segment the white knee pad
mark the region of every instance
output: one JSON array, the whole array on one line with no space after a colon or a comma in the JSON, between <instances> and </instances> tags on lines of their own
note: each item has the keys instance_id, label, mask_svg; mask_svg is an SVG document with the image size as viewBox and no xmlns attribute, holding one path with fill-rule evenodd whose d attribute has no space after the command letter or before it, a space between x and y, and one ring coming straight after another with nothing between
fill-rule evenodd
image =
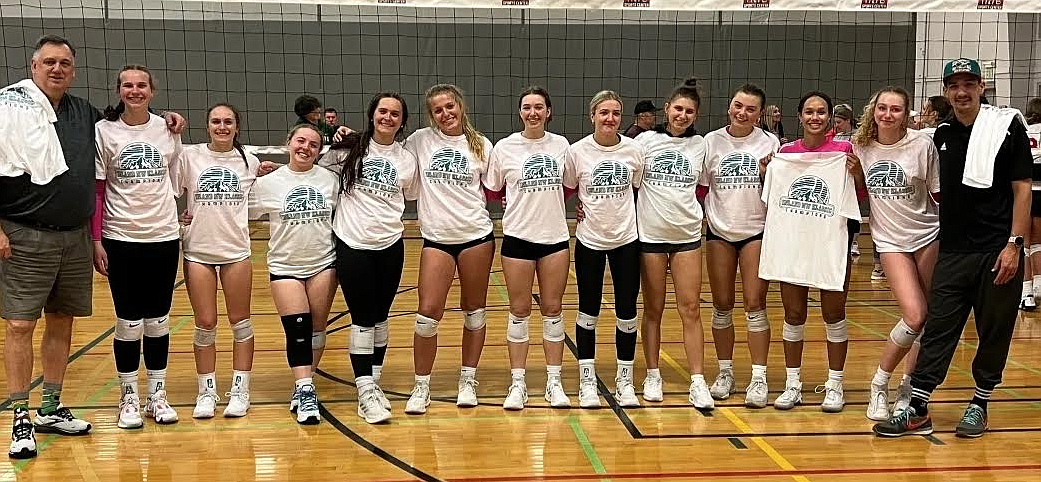
<instances>
[{"instance_id":1,"label":"white knee pad","mask_svg":"<svg viewBox=\"0 0 1041 482\"><path fill-rule=\"evenodd\" d=\"M236 343L242 343L248 341L254 337L254 332L251 321L247 318L236 323L231 326L234 339Z\"/></svg>"},{"instance_id":2,"label":"white knee pad","mask_svg":"<svg viewBox=\"0 0 1041 482\"><path fill-rule=\"evenodd\" d=\"M311 343L312 350L323 349L326 345L326 331L321 331L319 332L312 332Z\"/></svg>"},{"instance_id":3,"label":"white knee pad","mask_svg":"<svg viewBox=\"0 0 1041 482\"><path fill-rule=\"evenodd\" d=\"M746 312L747 330L751 333L756 333L768 331L770 328L769 322L767 316L766 310L758 310L760 311Z\"/></svg>"},{"instance_id":4,"label":"white knee pad","mask_svg":"<svg viewBox=\"0 0 1041 482\"><path fill-rule=\"evenodd\" d=\"M543 318L543 339L552 342L562 342L565 338L565 333L563 321L561 314L556 316Z\"/></svg>"},{"instance_id":5,"label":"white knee pad","mask_svg":"<svg viewBox=\"0 0 1041 482\"><path fill-rule=\"evenodd\" d=\"M840 343L848 340L848 329L846 320L844 319L833 323L826 323L825 327L826 329L826 337L828 342L835 343Z\"/></svg>"},{"instance_id":6,"label":"white knee pad","mask_svg":"<svg viewBox=\"0 0 1041 482\"><path fill-rule=\"evenodd\" d=\"M1032 244L1027 248L1026 253L1025 253L1028 257L1038 253L1041 253L1041 244Z\"/></svg>"},{"instance_id":7,"label":"white knee pad","mask_svg":"<svg viewBox=\"0 0 1041 482\"><path fill-rule=\"evenodd\" d=\"M351 325L349 354L373 354L374 350L374 327L364 327L356 325Z\"/></svg>"},{"instance_id":8,"label":"white knee pad","mask_svg":"<svg viewBox=\"0 0 1041 482\"><path fill-rule=\"evenodd\" d=\"M483 308L465 313L464 320L464 327L466 330L475 331L482 329L486 326L486 310Z\"/></svg>"},{"instance_id":9,"label":"white knee pad","mask_svg":"<svg viewBox=\"0 0 1041 482\"><path fill-rule=\"evenodd\" d=\"M714 308L712 318L712 329L726 329L733 326L733 311L731 310L722 311Z\"/></svg>"},{"instance_id":10,"label":"white knee pad","mask_svg":"<svg viewBox=\"0 0 1041 482\"><path fill-rule=\"evenodd\" d=\"M616 319L616 325L617 329L624 333L636 333L637 329L637 322L636 318L626 320L620 319Z\"/></svg>"},{"instance_id":11,"label":"white knee pad","mask_svg":"<svg viewBox=\"0 0 1041 482\"><path fill-rule=\"evenodd\" d=\"M782 339L789 342L799 342L804 340L805 324L795 325L789 324L786 319L783 324Z\"/></svg>"},{"instance_id":12,"label":"white knee pad","mask_svg":"<svg viewBox=\"0 0 1041 482\"><path fill-rule=\"evenodd\" d=\"M576 319L576 325L581 328L588 330L595 330L598 321L598 317L579 312Z\"/></svg>"},{"instance_id":13,"label":"white knee pad","mask_svg":"<svg viewBox=\"0 0 1041 482\"><path fill-rule=\"evenodd\" d=\"M169 315L156 318L144 318L144 336L154 338L169 335L170 331L169 324Z\"/></svg>"},{"instance_id":14,"label":"white knee pad","mask_svg":"<svg viewBox=\"0 0 1041 482\"><path fill-rule=\"evenodd\" d=\"M521 343L529 341L529 334L528 323L531 316L517 317L511 313L508 317L507 336L506 335L507 341L514 343Z\"/></svg>"},{"instance_id":15,"label":"white knee pad","mask_svg":"<svg viewBox=\"0 0 1041 482\"><path fill-rule=\"evenodd\" d=\"M374 331L374 346L379 347L386 347L389 342L389 320L383 320L383 321L376 323Z\"/></svg>"},{"instance_id":16,"label":"white knee pad","mask_svg":"<svg viewBox=\"0 0 1041 482\"><path fill-rule=\"evenodd\" d=\"M915 341L917 340L920 333L914 331L910 326L906 324L904 320L900 319L890 332L890 340L899 347L904 348L910 348Z\"/></svg>"},{"instance_id":17,"label":"white knee pad","mask_svg":"<svg viewBox=\"0 0 1041 482\"><path fill-rule=\"evenodd\" d=\"M202 347L212 346L215 344L216 336L216 329L206 329L196 326L194 327L193 343L195 346Z\"/></svg>"},{"instance_id":18,"label":"white knee pad","mask_svg":"<svg viewBox=\"0 0 1041 482\"><path fill-rule=\"evenodd\" d=\"M425 338L429 338L437 335L439 321L422 315L417 313L415 324L415 333L421 337Z\"/></svg>"},{"instance_id":19,"label":"white knee pad","mask_svg":"<svg viewBox=\"0 0 1041 482\"><path fill-rule=\"evenodd\" d=\"M116 340L125 341L136 341L141 340L144 332L144 320L126 320L119 318L117 318L115 326L114 337Z\"/></svg>"}]
</instances>

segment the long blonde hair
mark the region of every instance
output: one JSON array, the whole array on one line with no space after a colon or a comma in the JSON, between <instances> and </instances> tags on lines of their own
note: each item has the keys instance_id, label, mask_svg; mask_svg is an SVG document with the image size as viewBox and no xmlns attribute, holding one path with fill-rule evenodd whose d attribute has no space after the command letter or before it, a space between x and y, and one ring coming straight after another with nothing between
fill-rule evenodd
<instances>
[{"instance_id":1,"label":"long blonde hair","mask_svg":"<svg viewBox=\"0 0 1041 482\"><path fill-rule=\"evenodd\" d=\"M471 152L476 158L476 162L479 167L483 169L486 159L485 147L482 133L473 127L468 116L468 107L464 100L462 92L460 88L452 84L436 84L428 89L425 94L428 122L432 128L439 129L439 128L430 105L430 101L433 97L444 94L451 96L460 109L463 132Z\"/></svg>"},{"instance_id":2,"label":"long blonde hair","mask_svg":"<svg viewBox=\"0 0 1041 482\"><path fill-rule=\"evenodd\" d=\"M622 101L620 97L615 91L609 90L603 90L594 95L590 101L589 106L589 113L590 115L594 114L597 106L603 102L613 100L619 102L621 107Z\"/></svg>"},{"instance_id":3,"label":"long blonde hair","mask_svg":"<svg viewBox=\"0 0 1041 482\"><path fill-rule=\"evenodd\" d=\"M908 109L910 108L910 95L906 90L901 87L893 86L888 86L875 93L865 107L860 119L860 124L852 138L852 142L856 145L861 146L866 146L878 138L878 127L874 117L874 112L880 95L884 93L892 93L902 97L904 102L905 114L905 118L902 127L906 130L910 121Z\"/></svg>"}]
</instances>

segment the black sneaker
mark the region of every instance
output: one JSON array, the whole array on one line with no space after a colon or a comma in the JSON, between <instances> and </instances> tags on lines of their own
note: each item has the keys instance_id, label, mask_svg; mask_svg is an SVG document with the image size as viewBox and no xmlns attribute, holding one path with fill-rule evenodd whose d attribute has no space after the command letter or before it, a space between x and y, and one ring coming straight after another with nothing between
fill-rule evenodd
<instances>
[{"instance_id":1,"label":"black sneaker","mask_svg":"<svg viewBox=\"0 0 1041 482\"><path fill-rule=\"evenodd\" d=\"M90 423L84 420L76 418L69 409L63 406L59 405L58 409L46 416L38 411L35 419L36 431L43 433L50 433L75 436L88 434L92 427Z\"/></svg>"},{"instance_id":2,"label":"black sneaker","mask_svg":"<svg viewBox=\"0 0 1041 482\"><path fill-rule=\"evenodd\" d=\"M9 452L9 457L16 459L29 459L37 456L37 452L36 441L34 435L34 426L27 413L23 411L21 416L16 415L12 429L12 437Z\"/></svg>"},{"instance_id":3,"label":"black sneaker","mask_svg":"<svg viewBox=\"0 0 1041 482\"><path fill-rule=\"evenodd\" d=\"M907 409L893 416L887 421L878 423L873 426L873 431L876 436L889 437L898 437L906 435L927 435L932 433L933 429L930 416L927 414L923 416L918 416L913 407L908 407Z\"/></svg>"},{"instance_id":4,"label":"black sneaker","mask_svg":"<svg viewBox=\"0 0 1041 482\"><path fill-rule=\"evenodd\" d=\"M956 428L956 436L964 438L976 438L982 436L987 429L987 413L983 408L971 402L966 409L959 423Z\"/></svg>"}]
</instances>

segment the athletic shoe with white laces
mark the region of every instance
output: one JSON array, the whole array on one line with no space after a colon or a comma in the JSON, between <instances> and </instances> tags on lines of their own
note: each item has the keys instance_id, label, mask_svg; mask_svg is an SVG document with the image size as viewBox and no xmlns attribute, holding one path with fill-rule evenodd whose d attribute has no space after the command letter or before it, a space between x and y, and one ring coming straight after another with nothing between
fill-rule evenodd
<instances>
[{"instance_id":1,"label":"athletic shoe with white laces","mask_svg":"<svg viewBox=\"0 0 1041 482\"><path fill-rule=\"evenodd\" d=\"M906 410L910 405L912 389L909 383L901 383L897 389L897 398L893 406L892 415L894 417L901 412Z\"/></svg>"},{"instance_id":2,"label":"athletic shoe with white laces","mask_svg":"<svg viewBox=\"0 0 1041 482\"><path fill-rule=\"evenodd\" d=\"M300 387L297 391L297 396L298 402L296 416L298 424L307 425L312 425L320 423L320 415L316 390L313 384L307 384Z\"/></svg>"},{"instance_id":3,"label":"athletic shoe with white laces","mask_svg":"<svg viewBox=\"0 0 1041 482\"><path fill-rule=\"evenodd\" d=\"M735 381L732 369L725 369L720 371L710 388L710 392L712 397L718 400L724 400L730 397L731 394L736 393Z\"/></svg>"},{"instance_id":4,"label":"athletic shoe with white laces","mask_svg":"<svg viewBox=\"0 0 1041 482\"><path fill-rule=\"evenodd\" d=\"M358 409L358 415L370 424L376 424L388 421L391 417L391 413L383 407L373 386L359 394Z\"/></svg>"},{"instance_id":5,"label":"athletic shoe with white laces","mask_svg":"<svg viewBox=\"0 0 1041 482\"><path fill-rule=\"evenodd\" d=\"M881 387L871 384L870 386L869 403L866 411L866 415L868 419L876 421L886 421L890 418L888 394L888 387Z\"/></svg>"},{"instance_id":6,"label":"athletic shoe with white laces","mask_svg":"<svg viewBox=\"0 0 1041 482\"><path fill-rule=\"evenodd\" d=\"M623 378L615 378L616 390L614 394L615 399L619 406L624 407L639 407L640 403L639 399L636 395L635 388L631 377L627 377Z\"/></svg>"},{"instance_id":7,"label":"athletic shoe with white laces","mask_svg":"<svg viewBox=\"0 0 1041 482\"><path fill-rule=\"evenodd\" d=\"M35 427L35 431L41 433L53 433L63 435L84 435L90 432L92 427L90 423L84 420L76 418L69 409L60 404L52 414L44 415L38 411L34 421Z\"/></svg>"},{"instance_id":8,"label":"athletic shoe with white laces","mask_svg":"<svg viewBox=\"0 0 1041 482\"><path fill-rule=\"evenodd\" d=\"M478 400L476 390L478 383L474 377L460 377L458 385L457 406L465 408L476 407L478 404Z\"/></svg>"},{"instance_id":9,"label":"athletic shoe with white laces","mask_svg":"<svg viewBox=\"0 0 1041 482\"><path fill-rule=\"evenodd\" d=\"M425 414L430 403L430 393L429 382L421 381L417 381L406 404L405 412L408 414Z\"/></svg>"},{"instance_id":10,"label":"athletic shoe with white laces","mask_svg":"<svg viewBox=\"0 0 1041 482\"><path fill-rule=\"evenodd\" d=\"M786 382L785 390L776 398L773 404L776 409L783 410L789 410L802 402L802 382Z\"/></svg>"},{"instance_id":11,"label":"athletic shoe with white laces","mask_svg":"<svg viewBox=\"0 0 1041 482\"><path fill-rule=\"evenodd\" d=\"M571 403L562 386L560 378L555 376L552 376L547 379L547 383L544 398L553 408L567 408L571 407Z\"/></svg>"},{"instance_id":12,"label":"athletic shoe with white laces","mask_svg":"<svg viewBox=\"0 0 1041 482\"><path fill-rule=\"evenodd\" d=\"M659 376L655 377L649 376L644 380L643 387L643 398L648 401L653 402L659 402L663 401L663 379Z\"/></svg>"},{"instance_id":13,"label":"athletic shoe with white laces","mask_svg":"<svg viewBox=\"0 0 1041 482\"><path fill-rule=\"evenodd\" d=\"M28 411L22 411L17 413L12 426L12 436L9 451L9 457L15 459L29 459L37 456L37 447L34 432L34 425L29 416Z\"/></svg>"},{"instance_id":14,"label":"athletic shoe with white laces","mask_svg":"<svg viewBox=\"0 0 1041 482\"><path fill-rule=\"evenodd\" d=\"M528 399L526 383L520 380L513 380L509 388L503 403L503 408L507 410L522 410Z\"/></svg>"},{"instance_id":15,"label":"athletic shoe with white laces","mask_svg":"<svg viewBox=\"0 0 1041 482\"><path fill-rule=\"evenodd\" d=\"M389 400L386 396L384 392L378 384L374 385L374 389L382 407L389 412L393 408Z\"/></svg>"},{"instance_id":16,"label":"athletic shoe with white laces","mask_svg":"<svg viewBox=\"0 0 1041 482\"><path fill-rule=\"evenodd\" d=\"M245 416L250 406L249 397L251 396L247 390L242 390L234 387L231 392L225 392L229 402L224 411L222 416L229 418L235 418Z\"/></svg>"},{"instance_id":17,"label":"athletic shoe with white laces","mask_svg":"<svg viewBox=\"0 0 1041 482\"><path fill-rule=\"evenodd\" d=\"M193 418L200 419L204 419L213 418L215 414L216 403L220 400L219 396L211 389L197 395L196 405L193 411Z\"/></svg>"},{"instance_id":18,"label":"athletic shoe with white laces","mask_svg":"<svg viewBox=\"0 0 1041 482\"><path fill-rule=\"evenodd\" d=\"M836 413L842 411L845 403L842 382L829 380L821 387L817 387L814 392L818 393L823 392L825 395L821 405L822 411L829 413Z\"/></svg>"},{"instance_id":19,"label":"athletic shoe with white laces","mask_svg":"<svg viewBox=\"0 0 1041 482\"><path fill-rule=\"evenodd\" d=\"M146 416L154 419L156 423L163 424L170 424L178 422L178 416L175 410L169 403L167 399L167 394L165 390L160 390L147 398L144 411Z\"/></svg>"},{"instance_id":20,"label":"athletic shoe with white laces","mask_svg":"<svg viewBox=\"0 0 1041 482\"><path fill-rule=\"evenodd\" d=\"M601 403L595 379L580 380L579 397L579 404L581 408L601 408Z\"/></svg>"},{"instance_id":21,"label":"athletic shoe with white laces","mask_svg":"<svg viewBox=\"0 0 1041 482\"><path fill-rule=\"evenodd\" d=\"M745 406L751 408L764 408L767 404L768 388L766 378L761 376L759 377L752 377L750 383L746 389Z\"/></svg>"},{"instance_id":22,"label":"athletic shoe with white laces","mask_svg":"<svg viewBox=\"0 0 1041 482\"><path fill-rule=\"evenodd\" d=\"M139 397L135 393L124 394L119 405L120 410L117 425L119 428L128 429L139 428L143 426L143 421L142 417Z\"/></svg>"},{"instance_id":23,"label":"athletic shoe with white laces","mask_svg":"<svg viewBox=\"0 0 1041 482\"><path fill-rule=\"evenodd\" d=\"M696 409L709 410L714 409L714 401L710 393L709 388L703 380L696 381L692 381L689 387L688 400Z\"/></svg>"}]
</instances>

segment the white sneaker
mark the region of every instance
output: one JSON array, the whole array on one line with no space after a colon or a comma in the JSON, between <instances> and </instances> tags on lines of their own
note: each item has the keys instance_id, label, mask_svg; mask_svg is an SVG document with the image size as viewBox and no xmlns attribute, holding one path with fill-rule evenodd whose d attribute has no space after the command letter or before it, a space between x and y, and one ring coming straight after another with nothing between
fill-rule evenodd
<instances>
[{"instance_id":1,"label":"white sneaker","mask_svg":"<svg viewBox=\"0 0 1041 482\"><path fill-rule=\"evenodd\" d=\"M218 395L212 391L208 390L198 395L196 405L193 411L193 418L200 419L204 419L213 418L215 414L216 402L220 401Z\"/></svg>"},{"instance_id":2,"label":"white sneaker","mask_svg":"<svg viewBox=\"0 0 1041 482\"><path fill-rule=\"evenodd\" d=\"M234 389L231 391L226 393L229 402L224 411L222 416L229 418L235 418L245 416L250 406L250 402L249 401L250 395L248 391L239 389Z\"/></svg>"},{"instance_id":3,"label":"white sneaker","mask_svg":"<svg viewBox=\"0 0 1041 482\"><path fill-rule=\"evenodd\" d=\"M901 383L897 389L897 398L893 406L892 415L894 416L906 410L910 405L912 389L909 383Z\"/></svg>"},{"instance_id":4,"label":"white sneaker","mask_svg":"<svg viewBox=\"0 0 1041 482\"><path fill-rule=\"evenodd\" d=\"M724 369L719 372L714 382L710 388L710 392L712 397L718 400L724 400L730 397L730 395L736 392L735 385L735 381L732 369Z\"/></svg>"},{"instance_id":5,"label":"white sneaker","mask_svg":"<svg viewBox=\"0 0 1041 482\"><path fill-rule=\"evenodd\" d=\"M292 413L297 413L299 402L299 392L298 388L294 386L294 390L293 391L290 399L289 410Z\"/></svg>"},{"instance_id":6,"label":"white sneaker","mask_svg":"<svg viewBox=\"0 0 1041 482\"><path fill-rule=\"evenodd\" d=\"M579 404L581 408L601 408L601 403L595 379L580 380L579 399Z\"/></svg>"},{"instance_id":7,"label":"white sneaker","mask_svg":"<svg viewBox=\"0 0 1041 482\"><path fill-rule=\"evenodd\" d=\"M767 405L768 389L767 382L765 377L753 377L746 389L745 406L751 408L763 408Z\"/></svg>"},{"instance_id":8,"label":"white sneaker","mask_svg":"<svg viewBox=\"0 0 1041 482\"><path fill-rule=\"evenodd\" d=\"M297 393L298 402L296 416L298 424L307 425L312 425L320 423L320 415L316 390L313 384L307 384L300 387Z\"/></svg>"},{"instance_id":9,"label":"white sneaker","mask_svg":"<svg viewBox=\"0 0 1041 482\"><path fill-rule=\"evenodd\" d=\"M1029 294L1022 297L1019 309L1025 311L1034 311L1037 307L1035 300L1032 294Z\"/></svg>"},{"instance_id":10,"label":"white sneaker","mask_svg":"<svg viewBox=\"0 0 1041 482\"><path fill-rule=\"evenodd\" d=\"M503 408L507 410L522 410L528 399L526 384L522 381L514 380L508 389L508 392L503 403Z\"/></svg>"},{"instance_id":11,"label":"white sneaker","mask_svg":"<svg viewBox=\"0 0 1041 482\"><path fill-rule=\"evenodd\" d=\"M888 400L888 389L871 384L870 386L869 403L866 411L866 415L868 419L876 421L884 421L888 420L890 416Z\"/></svg>"},{"instance_id":12,"label":"white sneaker","mask_svg":"<svg viewBox=\"0 0 1041 482\"><path fill-rule=\"evenodd\" d=\"M476 390L478 383L474 377L460 377L458 385L457 406L465 408L476 407L478 404L478 400Z\"/></svg>"},{"instance_id":13,"label":"white sneaker","mask_svg":"<svg viewBox=\"0 0 1041 482\"><path fill-rule=\"evenodd\" d=\"M640 403L639 399L636 395L635 389L631 377L625 378L615 378L616 390L614 394L615 399L619 406L624 407L639 407Z\"/></svg>"},{"instance_id":14,"label":"white sneaker","mask_svg":"<svg viewBox=\"0 0 1041 482\"><path fill-rule=\"evenodd\" d=\"M854 239L851 244L850 251L850 255L853 257L859 257L861 254L859 249L859 245L858 240Z\"/></svg>"},{"instance_id":15,"label":"white sneaker","mask_svg":"<svg viewBox=\"0 0 1041 482\"><path fill-rule=\"evenodd\" d=\"M881 281L886 280L886 274L882 268L874 268L871 274L870 279L873 281Z\"/></svg>"},{"instance_id":16,"label":"white sneaker","mask_svg":"<svg viewBox=\"0 0 1041 482\"><path fill-rule=\"evenodd\" d=\"M34 419L35 431L41 433L54 433L64 435L83 435L89 433L92 427L90 423L84 420L76 418L69 409L60 404L52 414L44 415L38 411Z\"/></svg>"},{"instance_id":17,"label":"white sneaker","mask_svg":"<svg viewBox=\"0 0 1041 482\"><path fill-rule=\"evenodd\" d=\"M148 397L145 406L145 416L149 417L154 419L156 423L163 424L170 424L178 422L178 416L176 412L167 400L167 395L165 390L160 390Z\"/></svg>"},{"instance_id":18,"label":"white sneaker","mask_svg":"<svg viewBox=\"0 0 1041 482\"><path fill-rule=\"evenodd\" d=\"M120 410L117 425L119 428L128 429L139 428L143 426L139 397L134 393L123 395L119 405Z\"/></svg>"},{"instance_id":19,"label":"white sneaker","mask_svg":"<svg viewBox=\"0 0 1041 482\"><path fill-rule=\"evenodd\" d=\"M643 387L643 398L648 401L653 402L659 402L663 401L663 380L660 376L656 377L649 376L644 380Z\"/></svg>"},{"instance_id":20,"label":"white sneaker","mask_svg":"<svg viewBox=\"0 0 1041 482\"><path fill-rule=\"evenodd\" d=\"M816 393L824 392L825 396L821 406L822 411L829 413L836 413L841 411L844 407L844 393L842 383L829 380L824 385L815 389Z\"/></svg>"},{"instance_id":21,"label":"white sneaker","mask_svg":"<svg viewBox=\"0 0 1041 482\"><path fill-rule=\"evenodd\" d=\"M428 382L416 382L416 383L406 404L405 413L418 415L419 414L425 414L430 403L430 390Z\"/></svg>"},{"instance_id":22,"label":"white sneaker","mask_svg":"<svg viewBox=\"0 0 1041 482\"><path fill-rule=\"evenodd\" d=\"M802 382L786 382L785 390L773 401L773 407L779 410L789 410L802 403Z\"/></svg>"},{"instance_id":23,"label":"white sneaker","mask_svg":"<svg viewBox=\"0 0 1041 482\"><path fill-rule=\"evenodd\" d=\"M380 399L374 388L370 388L359 394L358 409L358 415L370 424L376 424L388 421L391 417L391 413L382 406Z\"/></svg>"},{"instance_id":24,"label":"white sneaker","mask_svg":"<svg viewBox=\"0 0 1041 482\"><path fill-rule=\"evenodd\" d=\"M392 408L391 402L389 400L386 396L384 392L378 384L374 385L374 389L382 407L389 412Z\"/></svg>"},{"instance_id":25,"label":"white sneaker","mask_svg":"<svg viewBox=\"0 0 1041 482\"><path fill-rule=\"evenodd\" d=\"M556 408L567 408L571 407L571 402L563 388L559 377L550 377L547 381L546 389L544 397L551 407Z\"/></svg>"},{"instance_id":26,"label":"white sneaker","mask_svg":"<svg viewBox=\"0 0 1041 482\"><path fill-rule=\"evenodd\" d=\"M702 380L697 381L692 381L689 387L688 401L697 409L708 410L714 409L714 401L712 397L708 385Z\"/></svg>"},{"instance_id":27,"label":"white sneaker","mask_svg":"<svg viewBox=\"0 0 1041 482\"><path fill-rule=\"evenodd\" d=\"M29 459L37 456L37 446L35 438L35 428L27 413L23 413L23 415L15 418L12 427L12 436L9 451L9 457L16 459Z\"/></svg>"}]
</instances>

